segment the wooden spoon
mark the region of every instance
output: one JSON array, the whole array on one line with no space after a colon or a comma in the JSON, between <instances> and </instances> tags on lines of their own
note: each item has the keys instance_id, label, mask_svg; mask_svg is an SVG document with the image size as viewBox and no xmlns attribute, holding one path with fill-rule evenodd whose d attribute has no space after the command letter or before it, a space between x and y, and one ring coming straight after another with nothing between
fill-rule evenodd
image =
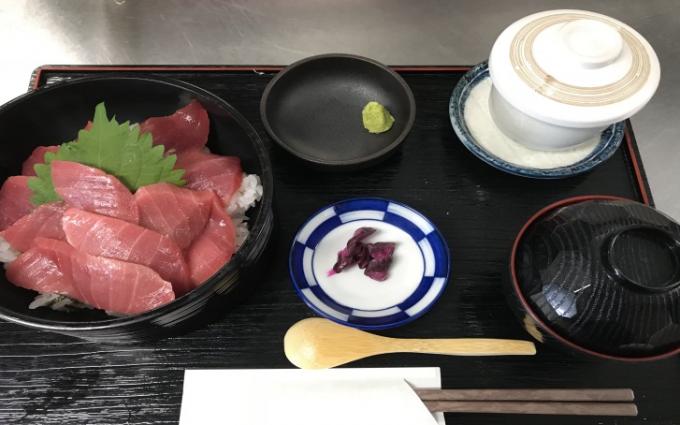
<instances>
[{"instance_id":1,"label":"wooden spoon","mask_svg":"<svg viewBox=\"0 0 680 425\"><path fill-rule=\"evenodd\" d=\"M384 353L407 352L467 356L518 355L534 355L536 351L534 344L529 341L498 339L468 338L444 339L402 339L383 337L337 324L329 320L320 318L308 318L295 323L287 332L284 338L284 351L290 362L301 369L318 369L334 367L363 358Z\"/></svg>"}]
</instances>

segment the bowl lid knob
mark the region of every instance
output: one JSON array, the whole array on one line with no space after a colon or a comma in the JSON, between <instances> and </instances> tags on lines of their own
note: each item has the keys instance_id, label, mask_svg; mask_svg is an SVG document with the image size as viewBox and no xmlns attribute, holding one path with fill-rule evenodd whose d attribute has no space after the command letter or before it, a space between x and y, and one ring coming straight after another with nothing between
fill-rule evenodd
<instances>
[{"instance_id":1,"label":"bowl lid knob","mask_svg":"<svg viewBox=\"0 0 680 425\"><path fill-rule=\"evenodd\" d=\"M559 31L560 43L555 43L555 47L559 50L561 55L580 67L593 69L600 68L611 63L621 55L624 46L621 34L612 26L603 22L589 19L579 19L563 24Z\"/></svg>"},{"instance_id":2,"label":"bowl lid knob","mask_svg":"<svg viewBox=\"0 0 680 425\"><path fill-rule=\"evenodd\" d=\"M630 286L635 289L650 293L661 293L670 291L680 285L680 238L662 227L634 224L619 229L609 237L608 243L603 243L603 263L607 270L614 280Z\"/></svg>"}]
</instances>

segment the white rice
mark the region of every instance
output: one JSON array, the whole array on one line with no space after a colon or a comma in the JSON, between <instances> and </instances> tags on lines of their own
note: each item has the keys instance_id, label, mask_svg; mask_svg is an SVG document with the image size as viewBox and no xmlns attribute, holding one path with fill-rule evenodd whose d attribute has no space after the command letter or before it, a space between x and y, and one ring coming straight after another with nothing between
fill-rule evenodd
<instances>
[{"instance_id":1,"label":"white rice","mask_svg":"<svg viewBox=\"0 0 680 425\"><path fill-rule=\"evenodd\" d=\"M248 218L245 212L252 207L262 198L263 192L263 187L260 179L258 175L244 173L241 185L238 190L233 196L229 204L225 210L231 217L236 229L236 249L237 251L249 235L248 224Z\"/></svg>"},{"instance_id":2,"label":"white rice","mask_svg":"<svg viewBox=\"0 0 680 425\"><path fill-rule=\"evenodd\" d=\"M259 176L255 174L249 174L243 173L243 177L241 185L238 190L232 197L230 204L226 207L226 211L231 217L235 227L236 236L235 247L237 251L240 248L247 238L249 234L248 223L248 218L245 214L247 210L255 205L263 196L263 187ZM207 153L211 153L211 151L206 145L202 150Z\"/></svg>"},{"instance_id":3,"label":"white rice","mask_svg":"<svg viewBox=\"0 0 680 425\"><path fill-rule=\"evenodd\" d=\"M238 190L233 196L229 204L226 208L226 212L230 215L235 226L236 232L236 250L238 250L249 235L248 224L247 210L254 206L263 197L263 187L260 179L258 175L244 173L241 185ZM64 295L52 293L41 293L35 297L33 301L29 304L29 309L35 309L39 307L48 307L57 311L71 311L78 308L92 308L91 306L72 299ZM16 259L20 253L12 248L8 242L0 236L0 261L8 263ZM115 314L107 312L110 315L115 316Z\"/></svg>"},{"instance_id":4,"label":"white rice","mask_svg":"<svg viewBox=\"0 0 680 425\"><path fill-rule=\"evenodd\" d=\"M94 308L64 295L52 293L42 293L37 296L34 299L29 305L29 309L35 309L39 307L48 307L57 311L71 311L75 309L87 308L91 309Z\"/></svg>"},{"instance_id":5,"label":"white rice","mask_svg":"<svg viewBox=\"0 0 680 425\"><path fill-rule=\"evenodd\" d=\"M9 243L0 235L0 261L4 263L8 263L16 259L20 253L11 247Z\"/></svg>"}]
</instances>

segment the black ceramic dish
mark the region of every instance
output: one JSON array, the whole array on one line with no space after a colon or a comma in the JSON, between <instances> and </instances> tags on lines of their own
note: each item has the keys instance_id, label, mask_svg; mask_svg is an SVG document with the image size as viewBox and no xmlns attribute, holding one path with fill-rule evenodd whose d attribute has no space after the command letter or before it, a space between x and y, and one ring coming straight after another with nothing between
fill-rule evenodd
<instances>
[{"instance_id":1,"label":"black ceramic dish","mask_svg":"<svg viewBox=\"0 0 680 425\"><path fill-rule=\"evenodd\" d=\"M271 166L267 151L257 133L242 115L222 99L193 85L178 81L136 77L103 77L76 80L36 91L19 97L0 108L0 133L5 141L0 159L0 181L20 173L22 163L36 146L58 144L72 139L92 115L96 104L105 100L109 114L115 114L119 121L128 120L138 122L148 117L170 114L193 99L199 100L209 113L211 125L208 146L214 153L240 156L245 172L259 174L264 188L263 200L249 213L251 234L229 263L202 286L162 307L140 315L114 319L99 310L80 310L72 312L59 312L44 308L30 310L26 308L37 293L14 286L6 280L4 273L0 274L0 318L38 329L57 332L87 339L111 342L125 342L160 336L186 325L190 319L208 308L209 303L223 306L233 298L241 281L248 278L247 269L256 262L263 252L269 240L273 223L272 204L273 180Z\"/></svg>"},{"instance_id":2,"label":"black ceramic dish","mask_svg":"<svg viewBox=\"0 0 680 425\"><path fill-rule=\"evenodd\" d=\"M415 100L407 83L396 73L378 62L358 56L337 54L329 54L306 58L291 65L274 77L267 86L261 99L260 112L265 129L277 143L295 156L318 166L345 168L371 164L393 152L407 136L415 120ZM361 111L368 101L376 101L384 105L396 119L392 128L384 133L371 134L363 127Z\"/></svg>"},{"instance_id":3,"label":"black ceramic dish","mask_svg":"<svg viewBox=\"0 0 680 425\"><path fill-rule=\"evenodd\" d=\"M526 223L515 240L510 261L510 283L507 287L513 308L528 332L541 342L555 342L585 354L611 359L635 361L654 360L680 353L680 225L651 207L626 199L600 196L585 196L560 201L541 210Z\"/></svg>"}]
</instances>

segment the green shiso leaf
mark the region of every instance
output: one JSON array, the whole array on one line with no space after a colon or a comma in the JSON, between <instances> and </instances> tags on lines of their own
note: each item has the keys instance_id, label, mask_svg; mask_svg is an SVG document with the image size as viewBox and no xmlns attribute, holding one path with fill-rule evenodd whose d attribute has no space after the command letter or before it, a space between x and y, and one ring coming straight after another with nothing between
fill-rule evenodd
<instances>
[{"instance_id":1,"label":"green shiso leaf","mask_svg":"<svg viewBox=\"0 0 680 425\"><path fill-rule=\"evenodd\" d=\"M151 133L140 134L139 125L132 125L128 122L118 123L115 117L108 118L104 102L96 106L91 128L80 130L76 140L62 144L57 152L45 154L45 164L35 164L36 177L30 178L28 184L33 193L31 201L36 205L60 200L52 185L50 164L54 159L75 162L98 168L116 177L133 192L143 186L161 182L165 182L179 186L185 185L183 169L174 169L176 161L176 154L164 156L165 148L161 145L154 146Z\"/></svg>"},{"instance_id":2,"label":"green shiso leaf","mask_svg":"<svg viewBox=\"0 0 680 425\"><path fill-rule=\"evenodd\" d=\"M60 200L60 198L54 189L51 177L51 167L44 163L42 164L35 164L34 169L36 173L36 177L30 178L27 183L33 194L30 201L35 205L52 202ZM53 156L52 151L45 154L45 161L49 161L48 156Z\"/></svg>"}]
</instances>

